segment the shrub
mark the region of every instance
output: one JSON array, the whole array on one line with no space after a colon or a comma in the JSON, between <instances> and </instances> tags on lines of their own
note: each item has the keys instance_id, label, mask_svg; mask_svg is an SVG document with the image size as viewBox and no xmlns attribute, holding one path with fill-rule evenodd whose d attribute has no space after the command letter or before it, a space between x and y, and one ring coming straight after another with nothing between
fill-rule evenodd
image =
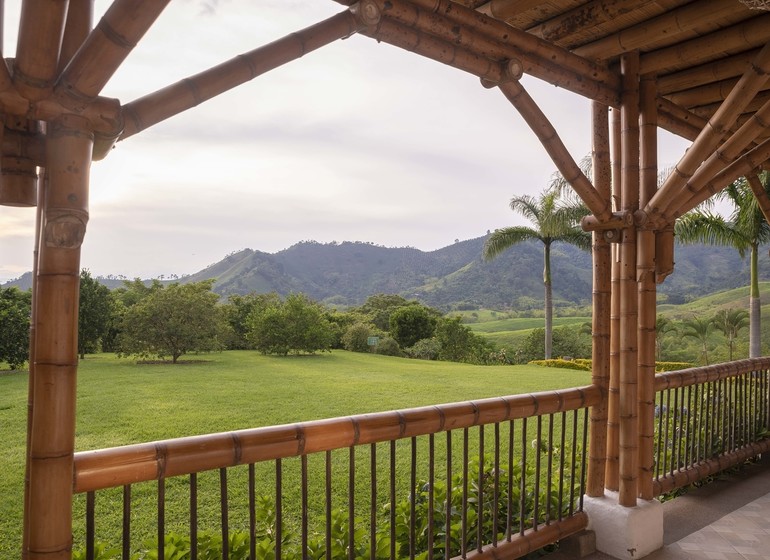
<instances>
[{"instance_id":1,"label":"shrub","mask_svg":"<svg viewBox=\"0 0 770 560\"><path fill-rule=\"evenodd\" d=\"M374 348L376 354L392 356L402 356L403 354L399 345L393 338L389 337L384 337L379 340L379 342Z\"/></svg>"},{"instance_id":2,"label":"shrub","mask_svg":"<svg viewBox=\"0 0 770 560\"><path fill-rule=\"evenodd\" d=\"M357 322L348 328L342 337L343 348L350 351L367 353L372 350L368 343L369 337L377 334L372 325L361 322Z\"/></svg>"},{"instance_id":3,"label":"shrub","mask_svg":"<svg viewBox=\"0 0 770 560\"><path fill-rule=\"evenodd\" d=\"M655 371L660 373L661 372L674 371L688 368L695 367L695 364L688 362L656 362Z\"/></svg>"},{"instance_id":4,"label":"shrub","mask_svg":"<svg viewBox=\"0 0 770 560\"><path fill-rule=\"evenodd\" d=\"M427 338L419 341L410 348L406 349L406 353L408 357L417 359L434 360L438 359L441 348L440 342L435 338Z\"/></svg>"},{"instance_id":5,"label":"shrub","mask_svg":"<svg viewBox=\"0 0 770 560\"><path fill-rule=\"evenodd\" d=\"M590 371L591 369L590 365L574 360L554 359L548 360L534 360L529 362L529 364L547 367L553 367L567 369L586 371Z\"/></svg>"}]
</instances>

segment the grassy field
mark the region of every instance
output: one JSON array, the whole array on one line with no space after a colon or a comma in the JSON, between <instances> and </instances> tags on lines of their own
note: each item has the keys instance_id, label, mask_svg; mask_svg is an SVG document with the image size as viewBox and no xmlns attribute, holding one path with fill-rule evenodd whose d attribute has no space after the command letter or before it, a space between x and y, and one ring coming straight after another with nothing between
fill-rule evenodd
<instances>
[{"instance_id":1,"label":"grassy field","mask_svg":"<svg viewBox=\"0 0 770 560\"><path fill-rule=\"evenodd\" d=\"M527 366L475 366L442 362L431 362L336 351L330 354L294 357L265 357L253 352L243 351L199 356L189 363L144 365L106 355L90 356L80 363L76 449L86 450L147 441L315 419L583 385L590 383L589 373ZM27 374L13 373L0 376L0 444L4 451L0 461L0 558L17 557L20 545L26 417Z\"/></svg>"}]
</instances>

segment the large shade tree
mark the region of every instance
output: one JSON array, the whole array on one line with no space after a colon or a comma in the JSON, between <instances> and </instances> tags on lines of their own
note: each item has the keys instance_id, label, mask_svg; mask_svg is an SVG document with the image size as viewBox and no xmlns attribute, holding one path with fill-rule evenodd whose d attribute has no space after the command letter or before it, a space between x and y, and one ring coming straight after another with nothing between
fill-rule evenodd
<instances>
[{"instance_id":1,"label":"large shade tree","mask_svg":"<svg viewBox=\"0 0 770 560\"><path fill-rule=\"evenodd\" d=\"M586 250L591 248L591 235L579 229L579 220L588 213L587 208L573 197L561 197L559 189L550 188L545 190L538 198L525 195L513 197L510 202L510 208L530 221L534 226L513 226L496 230L487 238L483 250L483 257L488 260L497 256L516 244L532 240L541 241L544 249L544 265L543 280L545 292L544 310L545 314L545 358L550 360L552 352L553 322L553 307L551 257L551 248L554 242L565 242Z\"/></svg>"},{"instance_id":2,"label":"large shade tree","mask_svg":"<svg viewBox=\"0 0 770 560\"><path fill-rule=\"evenodd\" d=\"M720 196L732 203L733 209L729 216L725 217L707 208L698 208L682 216L676 223L675 232L681 243L705 243L715 245L730 246L736 249L742 258L749 252L750 264L750 293L749 308L750 324L749 328L750 336L749 354L752 358L761 356L760 340L761 320L758 263L759 246L770 241L770 226L764 216L749 184L745 179L740 179L723 191ZM768 192L768 175L766 171L761 177L762 187Z\"/></svg>"}]
</instances>

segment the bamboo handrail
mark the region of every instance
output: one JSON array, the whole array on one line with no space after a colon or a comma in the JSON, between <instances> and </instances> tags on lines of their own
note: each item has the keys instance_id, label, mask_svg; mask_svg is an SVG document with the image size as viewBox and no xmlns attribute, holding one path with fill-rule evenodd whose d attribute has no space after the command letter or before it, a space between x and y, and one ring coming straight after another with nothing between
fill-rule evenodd
<instances>
[{"instance_id":1,"label":"bamboo handrail","mask_svg":"<svg viewBox=\"0 0 770 560\"><path fill-rule=\"evenodd\" d=\"M759 358L750 358L715 364L708 366L690 368L657 374L655 378L655 391L659 392L664 390L681 388L693 385L716 381L757 371L770 370L770 357L763 357Z\"/></svg>"},{"instance_id":2,"label":"bamboo handrail","mask_svg":"<svg viewBox=\"0 0 770 560\"><path fill-rule=\"evenodd\" d=\"M83 110L101 91L103 87L161 13L170 0L115 0L95 27L90 33L58 79L54 92L59 103L71 110L78 112Z\"/></svg>"},{"instance_id":3,"label":"bamboo handrail","mask_svg":"<svg viewBox=\"0 0 770 560\"><path fill-rule=\"evenodd\" d=\"M506 97L516 108L541 142L562 175L580 197L591 212L600 220L609 220L612 216L610 201L601 197L589 180L583 173L564 145L555 129L523 87L517 80L500 84L500 89Z\"/></svg>"},{"instance_id":4,"label":"bamboo handrail","mask_svg":"<svg viewBox=\"0 0 770 560\"><path fill-rule=\"evenodd\" d=\"M685 67L701 62L707 62L726 53L740 52L747 49L761 47L770 40L770 14L756 17L722 30L699 37L671 47L663 48L641 56L640 65L640 71L644 73L657 72L672 68Z\"/></svg>"},{"instance_id":5,"label":"bamboo handrail","mask_svg":"<svg viewBox=\"0 0 770 560\"><path fill-rule=\"evenodd\" d=\"M671 208L670 201L677 191L681 190L703 162L716 148L726 132L734 123L746 105L763 87L770 72L770 43L767 43L761 50L753 62L727 97L720 108L711 119L690 148L684 154L662 186L645 208L648 214L664 214Z\"/></svg>"},{"instance_id":6,"label":"bamboo handrail","mask_svg":"<svg viewBox=\"0 0 770 560\"><path fill-rule=\"evenodd\" d=\"M450 0L408 0L428 12L435 12L466 29L487 37L504 47L515 49L507 58L520 57L528 65L526 70L528 74L558 85L563 88L586 97L611 106L618 106L619 77L605 65L588 60L478 11L470 9Z\"/></svg>"},{"instance_id":7,"label":"bamboo handrail","mask_svg":"<svg viewBox=\"0 0 770 560\"><path fill-rule=\"evenodd\" d=\"M346 37L356 32L360 26L350 11L344 11L325 20L259 48L233 58L217 66L142 97L123 106L125 128L119 139L123 140L151 126L182 112L226 91L251 80L266 72L298 58L335 40Z\"/></svg>"},{"instance_id":8,"label":"bamboo handrail","mask_svg":"<svg viewBox=\"0 0 770 560\"><path fill-rule=\"evenodd\" d=\"M536 529L527 529L523 535L515 535L511 539L484 546L481 552L472 551L466 557L475 560L496 560L520 558L528 554L536 551L548 545L562 540L587 528L589 519L587 514L581 511L561 520L551 522Z\"/></svg>"},{"instance_id":9,"label":"bamboo handrail","mask_svg":"<svg viewBox=\"0 0 770 560\"><path fill-rule=\"evenodd\" d=\"M48 97L56 79L60 44L67 12L67 2L51 2L47 0L25 0L22 4L13 77L13 83L22 96L33 101Z\"/></svg>"},{"instance_id":10,"label":"bamboo handrail","mask_svg":"<svg viewBox=\"0 0 770 560\"><path fill-rule=\"evenodd\" d=\"M84 492L162 478L220 468L404 438L533 416L583 408L599 403L602 397L600 387L586 386L571 389L510 396L354 416L182 438L79 453L75 453L74 492Z\"/></svg>"},{"instance_id":11,"label":"bamboo handrail","mask_svg":"<svg viewBox=\"0 0 770 560\"><path fill-rule=\"evenodd\" d=\"M634 26L625 29L601 39L574 49L575 53L588 58L609 58L647 45L652 37L665 37L667 41L674 41L677 37L690 31L717 17L733 15L737 11L748 10L731 0L700 0L686 5ZM644 69L645 73L650 70Z\"/></svg>"}]
</instances>

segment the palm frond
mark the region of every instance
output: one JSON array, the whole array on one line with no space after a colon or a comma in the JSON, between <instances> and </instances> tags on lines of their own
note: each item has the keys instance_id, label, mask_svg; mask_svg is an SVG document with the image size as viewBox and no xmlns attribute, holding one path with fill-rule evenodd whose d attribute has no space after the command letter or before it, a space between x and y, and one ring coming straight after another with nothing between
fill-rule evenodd
<instances>
[{"instance_id":1,"label":"palm frond","mask_svg":"<svg viewBox=\"0 0 770 560\"><path fill-rule=\"evenodd\" d=\"M516 226L495 230L487 239L484 245L482 255L485 260L489 260L497 256L512 246L522 242L534 239L542 240L537 231L531 228L522 226Z\"/></svg>"}]
</instances>

